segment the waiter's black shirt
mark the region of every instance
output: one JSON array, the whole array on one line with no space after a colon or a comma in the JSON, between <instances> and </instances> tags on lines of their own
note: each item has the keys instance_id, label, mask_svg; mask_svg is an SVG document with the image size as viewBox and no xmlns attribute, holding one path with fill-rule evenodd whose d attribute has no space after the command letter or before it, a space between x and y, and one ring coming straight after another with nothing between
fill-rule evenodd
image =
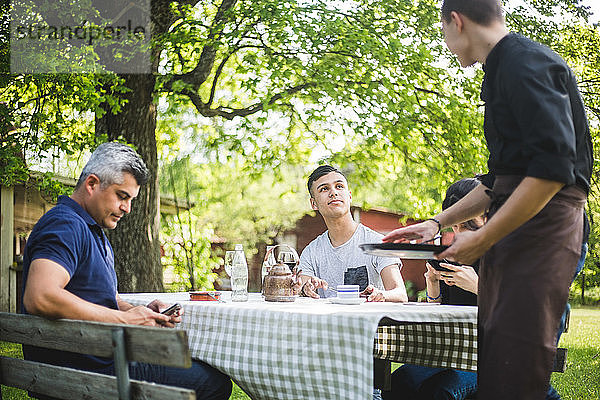
<instances>
[{"instance_id":1,"label":"waiter's black shirt","mask_svg":"<svg viewBox=\"0 0 600 400\"><path fill-rule=\"evenodd\" d=\"M490 154L488 164L490 175L517 175L534 177L561 182L570 185L576 184L588 194L593 160L591 139L582 99L577 87L574 74L562 58L548 48L517 34L511 33L499 41L489 54L484 67L485 74L480 98L485 102L484 130ZM484 184L488 185L490 180L483 179Z\"/></svg>"}]
</instances>

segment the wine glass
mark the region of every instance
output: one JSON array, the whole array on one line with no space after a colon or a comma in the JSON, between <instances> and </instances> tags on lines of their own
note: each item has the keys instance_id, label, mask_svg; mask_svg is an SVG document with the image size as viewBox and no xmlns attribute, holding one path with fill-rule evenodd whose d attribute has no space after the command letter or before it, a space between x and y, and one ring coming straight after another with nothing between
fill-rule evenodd
<instances>
[{"instance_id":1,"label":"wine glass","mask_svg":"<svg viewBox=\"0 0 600 400\"><path fill-rule=\"evenodd\" d=\"M297 257L293 252L289 251L281 251L279 254L278 258L278 262L284 264L288 266L291 272L294 272L295 267L299 264L299 261Z\"/></svg>"}]
</instances>

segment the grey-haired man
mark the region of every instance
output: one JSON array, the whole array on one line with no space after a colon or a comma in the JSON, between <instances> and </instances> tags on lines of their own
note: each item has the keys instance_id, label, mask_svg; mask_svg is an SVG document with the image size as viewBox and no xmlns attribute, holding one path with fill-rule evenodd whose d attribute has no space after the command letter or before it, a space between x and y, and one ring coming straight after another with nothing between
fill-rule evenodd
<instances>
[{"instance_id":1,"label":"grey-haired man","mask_svg":"<svg viewBox=\"0 0 600 400\"><path fill-rule=\"evenodd\" d=\"M72 196L60 196L56 206L47 212L36 224L25 247L23 278L24 283L22 312L53 319L62 318L99 321L103 322L172 327L181 321L180 313L169 317L158 312L167 305L155 300L147 306L135 307L121 299L118 294L113 250L102 229L115 229L120 219L131 211L132 200L137 196L141 185L148 180L148 172L144 163L134 150L125 145L117 143L104 143L97 148L84 168ZM174 368L138 363L130 363L130 374L132 378L192 389L196 391L198 398L210 399L228 399L231 392L231 383L228 377L208 365L195 360L189 369ZM39 348L32 346L23 346L24 355L26 359L108 374L114 374L113 360L109 359Z\"/></svg>"}]
</instances>

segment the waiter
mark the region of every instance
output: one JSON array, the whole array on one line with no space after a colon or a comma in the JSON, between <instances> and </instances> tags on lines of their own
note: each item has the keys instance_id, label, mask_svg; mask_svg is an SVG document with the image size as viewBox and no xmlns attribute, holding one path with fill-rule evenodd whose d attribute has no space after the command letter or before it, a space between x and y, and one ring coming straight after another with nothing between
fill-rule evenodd
<instances>
[{"instance_id":1,"label":"waiter","mask_svg":"<svg viewBox=\"0 0 600 400\"><path fill-rule=\"evenodd\" d=\"M499 0L444 0L441 11L442 27L448 48L456 55L463 68L479 62L484 66L485 74L480 95L485 104L484 130L489 152L488 173L481 185L453 206L425 222L396 230L384 237L383 241L428 240L442 229L487 213L488 221L481 229L458 234L453 244L437 257L469 264L482 256L478 293L479 320L478 399L545 399L556 348L556 337L560 319L568 298L569 287L580 255L583 231L583 211L589 189L593 158L591 141L583 104L573 73L561 57L548 48L507 30Z\"/></svg>"}]
</instances>

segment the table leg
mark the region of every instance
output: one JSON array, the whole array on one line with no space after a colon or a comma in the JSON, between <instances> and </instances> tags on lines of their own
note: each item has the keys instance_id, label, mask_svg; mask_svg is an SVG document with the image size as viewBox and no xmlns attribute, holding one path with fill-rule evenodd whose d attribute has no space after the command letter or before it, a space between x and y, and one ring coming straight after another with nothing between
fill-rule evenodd
<instances>
[{"instance_id":1,"label":"table leg","mask_svg":"<svg viewBox=\"0 0 600 400\"><path fill-rule=\"evenodd\" d=\"M391 361L383 359L373 358L374 383L374 387L383 391L389 391L391 388Z\"/></svg>"}]
</instances>

